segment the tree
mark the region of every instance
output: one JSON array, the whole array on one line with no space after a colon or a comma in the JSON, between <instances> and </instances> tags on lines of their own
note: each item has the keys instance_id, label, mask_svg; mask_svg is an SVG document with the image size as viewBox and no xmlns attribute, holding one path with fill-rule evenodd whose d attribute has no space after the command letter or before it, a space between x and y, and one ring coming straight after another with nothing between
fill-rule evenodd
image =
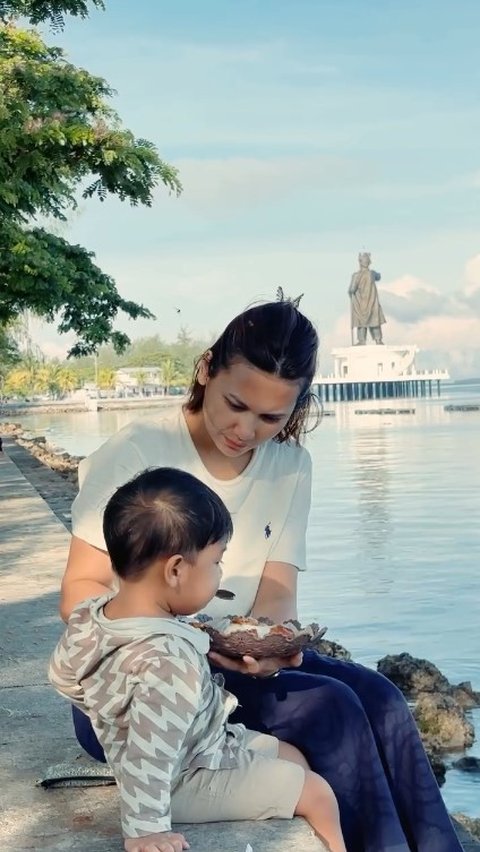
<instances>
[{"instance_id":1,"label":"tree","mask_svg":"<svg viewBox=\"0 0 480 852\"><path fill-rule=\"evenodd\" d=\"M189 330L185 327L181 327L177 335L177 340L171 345L171 353L177 364L184 381L180 383L190 384L195 364L202 353L208 349L208 344L204 341L194 340Z\"/></svg>"},{"instance_id":2,"label":"tree","mask_svg":"<svg viewBox=\"0 0 480 852\"><path fill-rule=\"evenodd\" d=\"M55 398L59 396L63 397L77 386L76 377L72 370L64 367L60 364L55 362L51 362L39 368L36 374L34 384L34 390L41 393L47 393Z\"/></svg>"},{"instance_id":3,"label":"tree","mask_svg":"<svg viewBox=\"0 0 480 852\"><path fill-rule=\"evenodd\" d=\"M145 390L145 386L148 380L148 375L146 371L140 370L136 375L137 386L141 395L144 395Z\"/></svg>"},{"instance_id":4,"label":"tree","mask_svg":"<svg viewBox=\"0 0 480 852\"><path fill-rule=\"evenodd\" d=\"M177 364L175 362L172 358L166 357L161 364L160 373L161 381L164 390L164 394L167 395L171 387L179 381L180 375Z\"/></svg>"},{"instance_id":5,"label":"tree","mask_svg":"<svg viewBox=\"0 0 480 852\"><path fill-rule=\"evenodd\" d=\"M88 12L88 3L81 0L14 0L0 1L0 328L26 308L50 321L56 321L60 332L74 331L78 340L68 354L77 356L95 352L102 343L111 341L118 352L129 344L127 335L114 330L114 322L120 310L132 318L153 316L146 307L120 297L113 280L94 263L94 255L82 246L72 244L38 224L38 217L66 221L69 210L76 208L78 193L83 186L83 198L115 196L134 205L152 206L154 188L161 182L171 192L179 194L181 187L176 169L161 160L153 144L123 128L118 117L107 102L113 92L104 80L68 63L61 49L45 45L37 32L19 29L7 16L25 14L33 24L49 19L58 26L62 12L84 17ZM92 0L92 4L102 9L103 3Z\"/></svg>"},{"instance_id":6,"label":"tree","mask_svg":"<svg viewBox=\"0 0 480 852\"><path fill-rule=\"evenodd\" d=\"M55 28L63 27L65 14L83 18L87 17L89 4L88 0L0 0L0 20L6 21L11 18L24 17L34 24L50 21ZM100 9L104 9L104 0L90 0L91 5Z\"/></svg>"},{"instance_id":7,"label":"tree","mask_svg":"<svg viewBox=\"0 0 480 852\"><path fill-rule=\"evenodd\" d=\"M115 389L116 383L116 372L111 369L104 368L98 371L98 388L106 390L111 390Z\"/></svg>"},{"instance_id":8,"label":"tree","mask_svg":"<svg viewBox=\"0 0 480 852\"><path fill-rule=\"evenodd\" d=\"M20 360L20 355L15 341L7 328L2 328L0 325L0 378L4 378L7 372L9 372L13 365Z\"/></svg>"},{"instance_id":9,"label":"tree","mask_svg":"<svg viewBox=\"0 0 480 852\"><path fill-rule=\"evenodd\" d=\"M32 392L30 382L31 378L25 370L21 368L17 368L10 371L6 376L3 387L3 392L5 396L27 397Z\"/></svg>"},{"instance_id":10,"label":"tree","mask_svg":"<svg viewBox=\"0 0 480 852\"><path fill-rule=\"evenodd\" d=\"M60 367L57 377L57 387L62 397L74 390L78 385L77 378L74 372L70 369L64 367Z\"/></svg>"}]
</instances>

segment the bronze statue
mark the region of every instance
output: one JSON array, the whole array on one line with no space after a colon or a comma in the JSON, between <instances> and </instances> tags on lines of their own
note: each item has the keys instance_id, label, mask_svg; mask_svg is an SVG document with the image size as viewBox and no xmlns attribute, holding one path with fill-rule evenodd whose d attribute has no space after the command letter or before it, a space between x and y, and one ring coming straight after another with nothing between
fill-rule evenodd
<instances>
[{"instance_id":1,"label":"bronze statue","mask_svg":"<svg viewBox=\"0 0 480 852\"><path fill-rule=\"evenodd\" d=\"M381 327L386 321L379 299L376 283L381 277L380 273L370 270L371 254L363 251L359 256L360 269L352 275L351 283L348 291L351 301L351 327L357 329L357 345L366 345L368 329L375 344L383 344Z\"/></svg>"}]
</instances>

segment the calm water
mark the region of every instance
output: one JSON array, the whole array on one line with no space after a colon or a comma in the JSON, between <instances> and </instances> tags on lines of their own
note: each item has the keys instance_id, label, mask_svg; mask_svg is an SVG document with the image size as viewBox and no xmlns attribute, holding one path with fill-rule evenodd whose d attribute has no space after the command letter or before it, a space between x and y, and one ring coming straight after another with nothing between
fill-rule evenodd
<instances>
[{"instance_id":1,"label":"calm water","mask_svg":"<svg viewBox=\"0 0 480 852\"><path fill-rule=\"evenodd\" d=\"M400 401L398 407L416 407L415 414L390 415L358 415L359 402L327 407L337 415L326 418L307 442L314 461L314 496L309 531L310 568L300 581L300 612L302 619L317 620L329 626L328 636L349 648L357 660L373 666L382 655L407 650L414 655L431 659L453 681L469 680L480 691L480 412L448 413L442 409L447 402L480 402L480 385L452 386L440 399ZM29 415L21 418L25 426L38 434L45 434L52 442L75 454L87 454L128 421L157 413L148 410L60 415ZM449 807L480 816L480 778L451 770L443 790ZM472 714L480 732L480 710ZM480 746L474 746L470 753L480 755ZM367 403L363 407L372 408L381 403Z\"/></svg>"}]
</instances>

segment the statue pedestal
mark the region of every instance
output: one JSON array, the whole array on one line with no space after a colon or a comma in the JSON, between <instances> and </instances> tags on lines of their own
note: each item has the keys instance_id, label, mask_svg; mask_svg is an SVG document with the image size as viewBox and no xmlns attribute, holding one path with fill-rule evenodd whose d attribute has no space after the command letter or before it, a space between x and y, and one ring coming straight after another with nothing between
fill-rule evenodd
<instances>
[{"instance_id":1,"label":"statue pedestal","mask_svg":"<svg viewBox=\"0 0 480 852\"><path fill-rule=\"evenodd\" d=\"M365 345L353 345L334 349L330 352L334 360L334 372L329 375L318 374L314 379L313 386L323 402L345 402L378 399L407 398L425 396L431 396L435 388L439 396L441 382L449 379L448 371L439 369L431 370L416 370L415 357L419 350L416 345L386 345L369 343Z\"/></svg>"},{"instance_id":2,"label":"statue pedestal","mask_svg":"<svg viewBox=\"0 0 480 852\"><path fill-rule=\"evenodd\" d=\"M338 381L351 382L373 382L392 381L416 376L415 357L419 348L415 345L378 345L370 342L365 345L357 345L333 349L331 353L334 360L334 379Z\"/></svg>"}]
</instances>

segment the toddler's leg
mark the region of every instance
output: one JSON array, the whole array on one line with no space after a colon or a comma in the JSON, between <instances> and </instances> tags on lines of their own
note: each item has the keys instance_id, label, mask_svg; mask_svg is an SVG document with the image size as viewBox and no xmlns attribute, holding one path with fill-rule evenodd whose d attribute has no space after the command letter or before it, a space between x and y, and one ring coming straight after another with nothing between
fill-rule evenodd
<instances>
[{"instance_id":1,"label":"toddler's leg","mask_svg":"<svg viewBox=\"0 0 480 852\"><path fill-rule=\"evenodd\" d=\"M279 742L279 758L298 764L305 769L305 782L295 812L306 819L320 838L331 852L347 852L340 824L339 811L336 798L329 784L320 776L309 769L308 763L302 753L292 745Z\"/></svg>"},{"instance_id":2,"label":"toddler's leg","mask_svg":"<svg viewBox=\"0 0 480 852\"><path fill-rule=\"evenodd\" d=\"M305 774L305 782L295 813L305 818L320 838L331 852L347 852L340 824L338 804L334 794L328 783L320 776L308 769Z\"/></svg>"},{"instance_id":3,"label":"toddler's leg","mask_svg":"<svg viewBox=\"0 0 480 852\"><path fill-rule=\"evenodd\" d=\"M310 766L301 751L291 744L285 742L279 741L278 749L278 758L301 765L305 770L309 770Z\"/></svg>"}]
</instances>

